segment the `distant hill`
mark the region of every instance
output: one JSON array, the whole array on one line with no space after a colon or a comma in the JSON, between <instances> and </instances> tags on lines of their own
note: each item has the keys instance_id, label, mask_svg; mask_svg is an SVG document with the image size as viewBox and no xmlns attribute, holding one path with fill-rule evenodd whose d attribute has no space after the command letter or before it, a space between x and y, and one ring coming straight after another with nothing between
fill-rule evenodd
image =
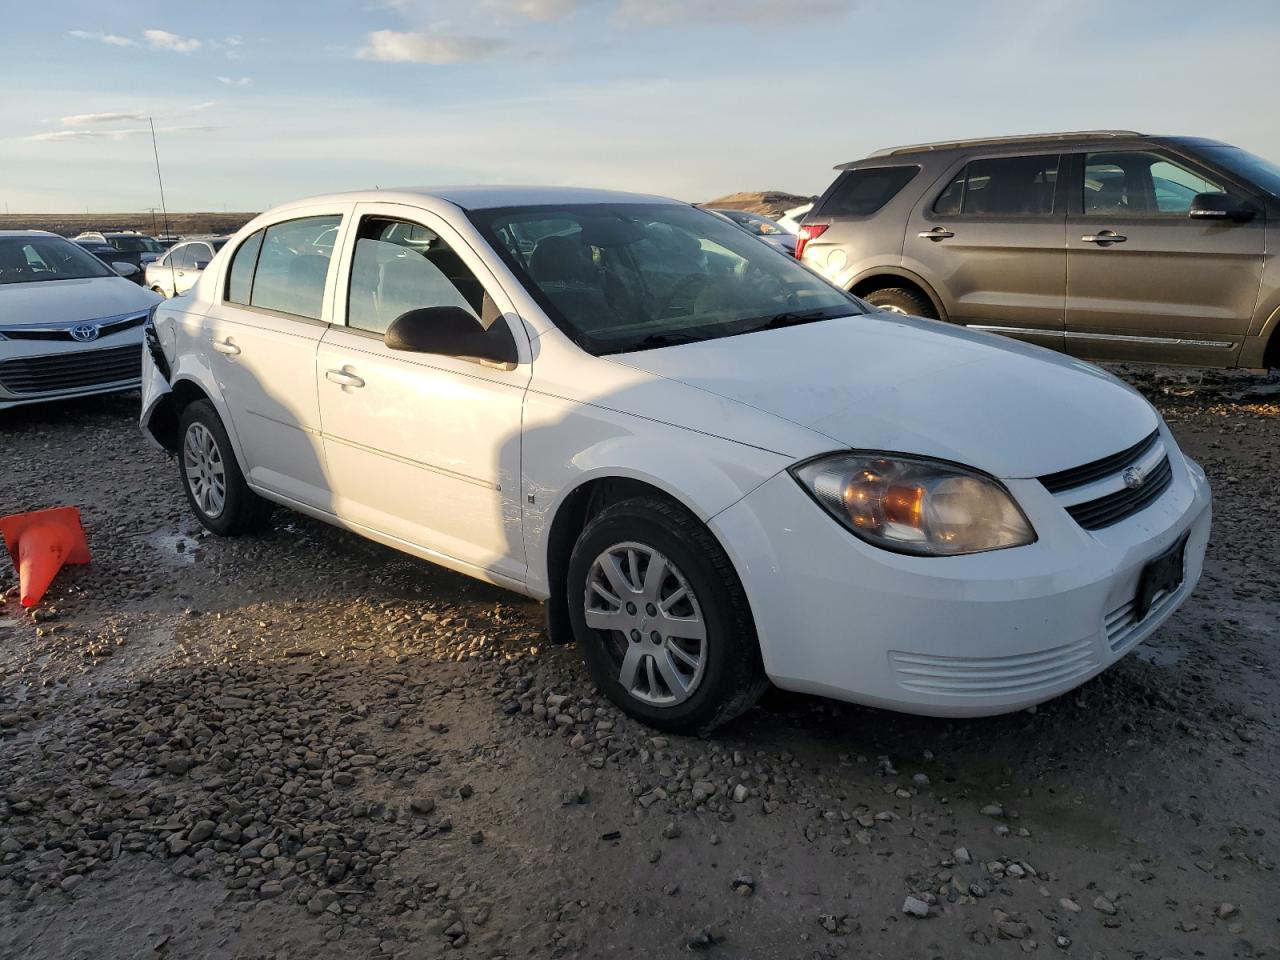
<instances>
[{"instance_id":1,"label":"distant hill","mask_svg":"<svg viewBox=\"0 0 1280 960\"><path fill-rule=\"evenodd\" d=\"M149 235L165 234L165 220L159 213L153 221L151 212L136 213L52 214L0 214L0 229L35 229L46 230L66 236L74 236L86 231L137 230ZM233 233L258 214L250 212L199 212L195 213L172 213L168 215L169 232L178 235Z\"/></svg>"},{"instance_id":2,"label":"distant hill","mask_svg":"<svg viewBox=\"0 0 1280 960\"><path fill-rule=\"evenodd\" d=\"M699 204L704 207L737 209L777 218L789 209L814 201L817 197L796 195L778 191L764 191L762 192L741 192L731 194Z\"/></svg>"}]
</instances>

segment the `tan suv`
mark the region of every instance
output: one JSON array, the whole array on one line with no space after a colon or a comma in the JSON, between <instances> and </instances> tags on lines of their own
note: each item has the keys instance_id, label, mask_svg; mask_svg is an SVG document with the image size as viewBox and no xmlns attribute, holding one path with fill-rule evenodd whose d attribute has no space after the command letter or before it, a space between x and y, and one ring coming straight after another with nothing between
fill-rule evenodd
<instances>
[{"instance_id":1,"label":"tan suv","mask_svg":"<svg viewBox=\"0 0 1280 960\"><path fill-rule=\"evenodd\" d=\"M1280 255L1280 167L1234 146L1202 138L1149 136L1128 131L1098 131L950 142L888 149L837 168L841 172L805 219L796 256L846 289L883 308L1009 335L1091 359L1253 367L1280 366Z\"/></svg>"}]
</instances>

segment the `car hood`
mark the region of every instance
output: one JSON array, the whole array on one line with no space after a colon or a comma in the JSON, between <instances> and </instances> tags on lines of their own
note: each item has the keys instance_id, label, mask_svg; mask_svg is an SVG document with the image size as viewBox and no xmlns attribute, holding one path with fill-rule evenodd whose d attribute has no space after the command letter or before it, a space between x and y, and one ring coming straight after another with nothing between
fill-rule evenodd
<instances>
[{"instance_id":1,"label":"car hood","mask_svg":"<svg viewBox=\"0 0 1280 960\"><path fill-rule=\"evenodd\" d=\"M114 316L136 310L144 311L160 299L157 295L124 278L107 277L5 284L0 284L0 329L7 325L27 325L35 323L62 324Z\"/></svg>"},{"instance_id":2,"label":"car hood","mask_svg":"<svg viewBox=\"0 0 1280 960\"><path fill-rule=\"evenodd\" d=\"M724 397L799 425L832 439L832 446L889 451L946 459L975 467L1003 478L1035 477L1076 466L1116 453L1136 442L1159 426L1159 416L1141 395L1098 367L1034 346L933 321L869 314L611 357L616 362Z\"/></svg>"}]
</instances>

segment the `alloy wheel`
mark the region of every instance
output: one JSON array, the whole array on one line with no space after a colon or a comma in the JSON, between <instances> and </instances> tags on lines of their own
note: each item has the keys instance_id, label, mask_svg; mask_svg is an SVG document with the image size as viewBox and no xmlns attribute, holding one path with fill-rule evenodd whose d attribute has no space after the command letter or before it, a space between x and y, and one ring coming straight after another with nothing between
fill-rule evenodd
<instances>
[{"instance_id":1,"label":"alloy wheel","mask_svg":"<svg viewBox=\"0 0 1280 960\"><path fill-rule=\"evenodd\" d=\"M212 520L222 514L226 501L226 473L222 453L211 431L202 423L194 422L188 427L183 448L183 463L185 473L193 498L203 513Z\"/></svg>"},{"instance_id":2,"label":"alloy wheel","mask_svg":"<svg viewBox=\"0 0 1280 960\"><path fill-rule=\"evenodd\" d=\"M654 706L670 707L686 701L696 690L703 677L707 652L707 629L698 601L686 577L668 557L639 542L625 542L612 546L600 554L593 563L586 583L585 618L588 627L609 635L609 649L618 670L618 682L636 700Z\"/></svg>"}]
</instances>

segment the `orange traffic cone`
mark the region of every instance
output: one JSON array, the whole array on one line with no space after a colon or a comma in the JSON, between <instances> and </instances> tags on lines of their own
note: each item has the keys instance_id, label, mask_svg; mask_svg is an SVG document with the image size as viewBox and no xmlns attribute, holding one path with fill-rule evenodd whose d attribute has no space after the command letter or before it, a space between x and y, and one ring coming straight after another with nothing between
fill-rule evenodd
<instances>
[{"instance_id":1,"label":"orange traffic cone","mask_svg":"<svg viewBox=\"0 0 1280 960\"><path fill-rule=\"evenodd\" d=\"M90 562L90 554L78 508L62 507L0 518L0 532L20 579L20 599L23 607L28 608L38 604L54 577L65 563L84 564Z\"/></svg>"}]
</instances>

